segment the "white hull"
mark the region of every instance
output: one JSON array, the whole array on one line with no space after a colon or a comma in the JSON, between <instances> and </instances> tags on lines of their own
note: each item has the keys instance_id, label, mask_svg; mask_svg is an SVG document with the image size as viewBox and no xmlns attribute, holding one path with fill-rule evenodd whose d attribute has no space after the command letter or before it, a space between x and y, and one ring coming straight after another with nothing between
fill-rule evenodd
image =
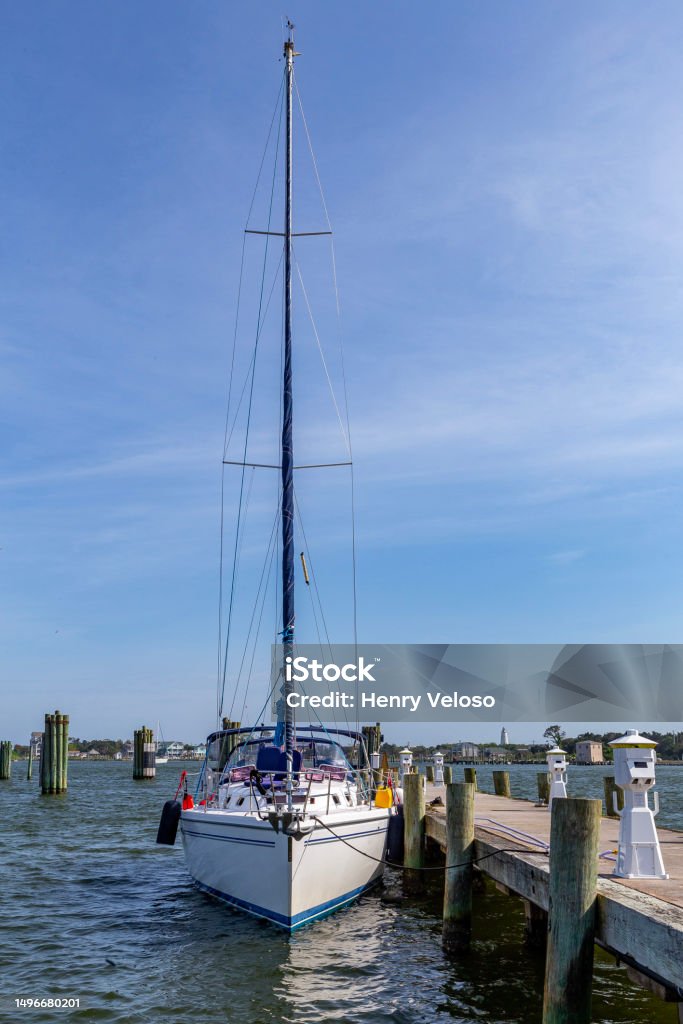
<instances>
[{"instance_id":1,"label":"white hull","mask_svg":"<svg viewBox=\"0 0 683 1024\"><path fill-rule=\"evenodd\" d=\"M203 890L231 905L292 931L349 903L381 878L386 848L389 810L365 806L321 816L313 831L298 840L274 830L268 821L260 821L257 814L198 809L182 811L180 825L188 870L195 883Z\"/></svg>"}]
</instances>

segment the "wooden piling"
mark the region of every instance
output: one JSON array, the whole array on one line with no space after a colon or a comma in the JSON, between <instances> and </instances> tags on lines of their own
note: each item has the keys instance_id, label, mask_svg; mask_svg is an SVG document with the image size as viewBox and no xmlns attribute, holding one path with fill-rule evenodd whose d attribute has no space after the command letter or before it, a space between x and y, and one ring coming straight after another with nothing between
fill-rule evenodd
<instances>
[{"instance_id":1,"label":"wooden piling","mask_svg":"<svg viewBox=\"0 0 683 1024\"><path fill-rule=\"evenodd\" d=\"M63 741L63 760L61 776L62 780L62 792L66 792L68 787L68 762L69 720L69 715L62 715Z\"/></svg>"},{"instance_id":2,"label":"wooden piling","mask_svg":"<svg viewBox=\"0 0 683 1024\"><path fill-rule=\"evenodd\" d=\"M2 741L0 744L0 780L9 780L11 776L11 769L12 741Z\"/></svg>"},{"instance_id":3,"label":"wooden piling","mask_svg":"<svg viewBox=\"0 0 683 1024\"><path fill-rule=\"evenodd\" d=\"M422 890L424 881L423 874L420 869L424 867L425 849L424 829L425 825L425 798L424 781L421 775L412 773L405 775L403 789L404 815L404 861L403 884L407 892L418 892Z\"/></svg>"},{"instance_id":4,"label":"wooden piling","mask_svg":"<svg viewBox=\"0 0 683 1024\"><path fill-rule=\"evenodd\" d=\"M590 1024L599 836L602 805L600 800L568 798L553 801L550 844L549 924L544 987L543 1024Z\"/></svg>"},{"instance_id":5,"label":"wooden piling","mask_svg":"<svg viewBox=\"0 0 683 1024\"><path fill-rule=\"evenodd\" d=\"M428 783L433 784L435 781L435 773L433 765L426 765L426 779Z\"/></svg>"},{"instance_id":6,"label":"wooden piling","mask_svg":"<svg viewBox=\"0 0 683 1024\"><path fill-rule=\"evenodd\" d=\"M537 775L537 786L539 803L543 803L547 804L549 802L550 790L550 780L547 772L539 772Z\"/></svg>"},{"instance_id":7,"label":"wooden piling","mask_svg":"<svg viewBox=\"0 0 683 1024\"><path fill-rule=\"evenodd\" d=\"M618 818L619 816L614 808L613 794L617 793L617 805L620 810L624 807L624 794L621 788L616 786L615 777L609 775L604 777L603 781L604 785L604 794L606 810L606 816L612 818Z\"/></svg>"},{"instance_id":8,"label":"wooden piling","mask_svg":"<svg viewBox=\"0 0 683 1024\"><path fill-rule=\"evenodd\" d=\"M464 767L464 781L473 785L476 793L477 790L477 781L476 768L472 767Z\"/></svg>"},{"instance_id":9,"label":"wooden piling","mask_svg":"<svg viewBox=\"0 0 683 1024\"><path fill-rule=\"evenodd\" d=\"M443 915L443 947L449 952L461 952L469 948L471 933L473 858L474 848L474 786L470 783L450 783L446 789L446 864Z\"/></svg>"},{"instance_id":10,"label":"wooden piling","mask_svg":"<svg viewBox=\"0 0 683 1024\"><path fill-rule=\"evenodd\" d=\"M54 762L54 787L51 791L57 793L61 792L62 788L63 743L63 724L61 712L56 710L54 716L54 733L55 737L54 748L55 753Z\"/></svg>"},{"instance_id":11,"label":"wooden piling","mask_svg":"<svg viewBox=\"0 0 683 1024\"><path fill-rule=\"evenodd\" d=\"M511 798L509 771L495 770L492 772L495 795Z\"/></svg>"},{"instance_id":12,"label":"wooden piling","mask_svg":"<svg viewBox=\"0 0 683 1024\"><path fill-rule=\"evenodd\" d=\"M57 794L57 740L55 715L48 715L50 735L50 752L49 775L50 782L49 789L50 794Z\"/></svg>"},{"instance_id":13,"label":"wooden piling","mask_svg":"<svg viewBox=\"0 0 683 1024\"><path fill-rule=\"evenodd\" d=\"M31 781L32 777L33 765L33 760L34 752L33 743L30 743L29 748L28 760L27 769L27 780Z\"/></svg>"},{"instance_id":14,"label":"wooden piling","mask_svg":"<svg viewBox=\"0 0 683 1024\"><path fill-rule=\"evenodd\" d=\"M525 941L528 946L533 949L542 949L546 946L548 926L548 913L543 908L528 900L524 900L525 924Z\"/></svg>"},{"instance_id":15,"label":"wooden piling","mask_svg":"<svg viewBox=\"0 0 683 1024\"><path fill-rule=\"evenodd\" d=\"M50 773L50 747L52 736L50 724L50 715L45 713L44 729L41 747L40 778L41 790L43 794L49 794L51 778Z\"/></svg>"},{"instance_id":16,"label":"wooden piling","mask_svg":"<svg viewBox=\"0 0 683 1024\"><path fill-rule=\"evenodd\" d=\"M444 765L443 772L444 782L445 786L451 784L453 780L452 777L452 765Z\"/></svg>"}]
</instances>

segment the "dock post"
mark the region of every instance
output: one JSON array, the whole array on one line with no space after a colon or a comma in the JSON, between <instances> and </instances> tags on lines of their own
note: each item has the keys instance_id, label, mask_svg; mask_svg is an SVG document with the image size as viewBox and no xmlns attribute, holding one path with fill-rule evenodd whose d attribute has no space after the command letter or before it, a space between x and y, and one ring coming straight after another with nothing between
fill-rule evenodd
<instances>
[{"instance_id":1,"label":"dock post","mask_svg":"<svg viewBox=\"0 0 683 1024\"><path fill-rule=\"evenodd\" d=\"M547 772L539 772L537 775L537 781L538 799L539 803L548 804L550 793L550 784Z\"/></svg>"},{"instance_id":2,"label":"dock post","mask_svg":"<svg viewBox=\"0 0 683 1024\"><path fill-rule=\"evenodd\" d=\"M11 741L2 741L0 744L0 780L9 780L11 776L11 761L12 745Z\"/></svg>"},{"instance_id":3,"label":"dock post","mask_svg":"<svg viewBox=\"0 0 683 1024\"><path fill-rule=\"evenodd\" d=\"M450 783L446 790L446 864L443 915L443 931L442 936L444 949L449 952L461 952L469 949L471 933L473 858L474 850L474 786L470 783Z\"/></svg>"},{"instance_id":4,"label":"dock post","mask_svg":"<svg viewBox=\"0 0 683 1024\"><path fill-rule=\"evenodd\" d=\"M567 798L553 802L551 822L549 900L549 924L544 987L543 1024L590 1024L591 1008L599 834L602 804L600 800Z\"/></svg>"},{"instance_id":5,"label":"dock post","mask_svg":"<svg viewBox=\"0 0 683 1024\"><path fill-rule=\"evenodd\" d=\"M544 949L547 940L548 922L548 913L542 908L528 900L524 900L525 924L525 942L530 948L537 949Z\"/></svg>"},{"instance_id":6,"label":"dock post","mask_svg":"<svg viewBox=\"0 0 683 1024\"><path fill-rule=\"evenodd\" d=\"M423 887L422 870L425 857L425 799L424 780L421 775L412 773L405 776L403 785L404 815L404 834L405 838L403 883L406 891L416 893L421 891Z\"/></svg>"},{"instance_id":7,"label":"dock post","mask_svg":"<svg viewBox=\"0 0 683 1024\"><path fill-rule=\"evenodd\" d=\"M134 749L133 772L133 780L142 779L142 736L144 728L143 726L143 730L134 730Z\"/></svg>"},{"instance_id":8,"label":"dock post","mask_svg":"<svg viewBox=\"0 0 683 1024\"><path fill-rule=\"evenodd\" d=\"M61 773L62 787L62 792L66 792L68 787L68 750L69 728L69 715L62 715L63 739L63 760Z\"/></svg>"},{"instance_id":9,"label":"dock post","mask_svg":"<svg viewBox=\"0 0 683 1024\"><path fill-rule=\"evenodd\" d=\"M511 798L509 771L494 771L492 772L495 795Z\"/></svg>"},{"instance_id":10,"label":"dock post","mask_svg":"<svg viewBox=\"0 0 683 1024\"><path fill-rule=\"evenodd\" d=\"M613 794L617 793L617 805L620 810L624 807L624 797L623 790L615 785L615 777L609 775L604 777L603 781L604 785L604 794L606 810L606 816L612 818L618 818L619 816L614 808L614 801Z\"/></svg>"},{"instance_id":11,"label":"dock post","mask_svg":"<svg viewBox=\"0 0 683 1024\"><path fill-rule=\"evenodd\" d=\"M44 720L44 730L41 751L40 774L41 792L45 795L51 793L51 749L53 737L52 716L46 712Z\"/></svg>"},{"instance_id":12,"label":"dock post","mask_svg":"<svg viewBox=\"0 0 683 1024\"><path fill-rule=\"evenodd\" d=\"M33 745L31 742L29 746L29 751L27 769L27 780L32 780L33 762Z\"/></svg>"},{"instance_id":13,"label":"dock post","mask_svg":"<svg viewBox=\"0 0 683 1024\"><path fill-rule=\"evenodd\" d=\"M435 781L435 774L433 765L426 765L426 779L428 783L433 784Z\"/></svg>"},{"instance_id":14,"label":"dock post","mask_svg":"<svg viewBox=\"0 0 683 1024\"><path fill-rule=\"evenodd\" d=\"M444 780L444 784L448 785L452 783L452 765L444 765L443 772Z\"/></svg>"},{"instance_id":15,"label":"dock post","mask_svg":"<svg viewBox=\"0 0 683 1024\"><path fill-rule=\"evenodd\" d=\"M467 783L473 784L475 792L477 791L477 781L476 768L472 767L464 767L464 781Z\"/></svg>"}]
</instances>

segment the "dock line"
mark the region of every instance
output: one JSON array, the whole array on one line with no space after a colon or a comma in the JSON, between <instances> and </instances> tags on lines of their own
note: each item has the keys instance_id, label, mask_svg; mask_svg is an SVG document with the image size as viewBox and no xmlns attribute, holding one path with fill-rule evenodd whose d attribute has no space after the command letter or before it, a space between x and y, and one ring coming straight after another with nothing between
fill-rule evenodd
<instances>
[{"instance_id":1,"label":"dock line","mask_svg":"<svg viewBox=\"0 0 683 1024\"><path fill-rule=\"evenodd\" d=\"M385 858L377 858L355 847L342 836L335 832L332 828L317 817L313 816L315 821L355 852L377 863L396 870L405 871L439 871L443 872L471 864L475 864L501 853L519 853L548 854L550 849L525 849L519 845L513 848L503 848L494 850L471 860L448 865L424 866L409 868L389 861Z\"/></svg>"}]
</instances>

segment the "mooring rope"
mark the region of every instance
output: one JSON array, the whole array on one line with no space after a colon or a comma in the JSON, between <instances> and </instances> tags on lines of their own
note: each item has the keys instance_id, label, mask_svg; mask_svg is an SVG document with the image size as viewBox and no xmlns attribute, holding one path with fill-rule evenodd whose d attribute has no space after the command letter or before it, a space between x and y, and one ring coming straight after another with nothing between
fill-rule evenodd
<instances>
[{"instance_id":1,"label":"mooring rope","mask_svg":"<svg viewBox=\"0 0 683 1024\"><path fill-rule=\"evenodd\" d=\"M328 825L316 816L312 816L315 821L355 852L379 864L401 871L445 871L478 863L500 853L515 852L533 853L540 855L548 855L550 851L530 848L501 848L467 861L441 866L406 867L405 865L399 865L389 861L385 858L377 858L353 846L342 836L337 833Z\"/></svg>"}]
</instances>

